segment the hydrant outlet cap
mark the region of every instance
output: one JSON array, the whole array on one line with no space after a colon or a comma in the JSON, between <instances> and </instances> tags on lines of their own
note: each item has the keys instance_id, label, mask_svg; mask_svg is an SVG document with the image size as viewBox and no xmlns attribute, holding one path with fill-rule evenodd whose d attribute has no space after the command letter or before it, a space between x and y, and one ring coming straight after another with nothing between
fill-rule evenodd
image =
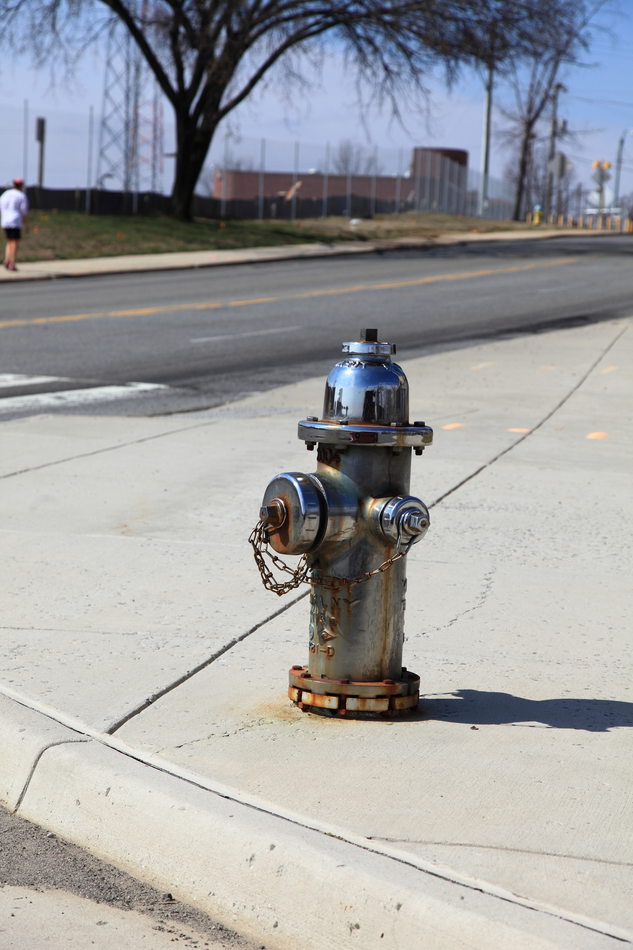
<instances>
[{"instance_id":1,"label":"hydrant outlet cap","mask_svg":"<svg viewBox=\"0 0 633 950\"><path fill-rule=\"evenodd\" d=\"M301 554L312 550L319 540L322 523L322 503L320 494L310 477L302 473L292 472L280 474L273 479L266 488L262 502L262 510L278 506L283 509L284 518L271 521L271 529L268 536L269 543L276 552L282 554Z\"/></svg>"}]
</instances>

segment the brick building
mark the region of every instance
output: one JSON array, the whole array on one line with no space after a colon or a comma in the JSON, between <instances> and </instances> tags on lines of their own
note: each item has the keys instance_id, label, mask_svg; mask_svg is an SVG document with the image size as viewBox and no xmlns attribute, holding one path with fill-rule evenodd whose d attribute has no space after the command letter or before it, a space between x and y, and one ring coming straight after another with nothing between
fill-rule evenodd
<instances>
[{"instance_id":1,"label":"brick building","mask_svg":"<svg viewBox=\"0 0 633 950\"><path fill-rule=\"evenodd\" d=\"M233 205L242 212L245 203L252 203L264 217L311 216L317 214L337 214L365 216L369 214L409 210L439 210L463 213L466 203L468 152L456 149L414 148L409 168L403 175L344 174L328 174L318 171L303 172L226 169L215 172L213 197L226 204L229 211Z\"/></svg>"}]
</instances>

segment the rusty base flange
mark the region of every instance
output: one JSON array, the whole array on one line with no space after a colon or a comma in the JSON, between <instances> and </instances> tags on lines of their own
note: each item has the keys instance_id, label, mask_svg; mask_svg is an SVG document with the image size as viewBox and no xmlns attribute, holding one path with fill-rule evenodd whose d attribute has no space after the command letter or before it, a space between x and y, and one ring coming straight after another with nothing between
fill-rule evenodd
<instances>
[{"instance_id":1,"label":"rusty base flange","mask_svg":"<svg viewBox=\"0 0 633 950\"><path fill-rule=\"evenodd\" d=\"M338 716L371 715L395 716L409 714L415 710L418 704L420 679L418 675L402 668L401 680L364 681L336 680L320 677L313 677L306 666L293 666L289 672L289 697L300 709L322 713L326 711Z\"/></svg>"}]
</instances>

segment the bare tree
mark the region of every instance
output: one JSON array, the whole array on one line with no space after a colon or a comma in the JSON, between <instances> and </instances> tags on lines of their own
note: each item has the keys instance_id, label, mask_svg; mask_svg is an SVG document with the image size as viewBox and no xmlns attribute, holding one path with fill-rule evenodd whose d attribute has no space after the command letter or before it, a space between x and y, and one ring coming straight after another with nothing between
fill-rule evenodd
<instances>
[{"instance_id":1,"label":"bare tree","mask_svg":"<svg viewBox=\"0 0 633 950\"><path fill-rule=\"evenodd\" d=\"M345 175L349 174L362 175L379 174L382 170L375 151L370 151L349 139L345 139L340 141L337 147L333 150L330 161L332 170L335 174Z\"/></svg>"},{"instance_id":2,"label":"bare tree","mask_svg":"<svg viewBox=\"0 0 633 950\"><path fill-rule=\"evenodd\" d=\"M525 55L510 66L508 77L515 99L514 109L501 110L509 123L505 133L506 140L517 142L517 165L514 177L516 183L513 216L515 220L521 220L525 214L529 182L535 171L534 150L540 134L540 126L548 106L552 107L552 130L556 129L556 104L559 91L563 88L559 81L562 69L579 63L582 52L587 49L590 37L588 29L591 21L608 0L596 0L591 4L578 0L541 0L540 35L535 36ZM551 168L547 169L544 187L539 199L548 199L551 187ZM549 136L548 163L553 160L555 133Z\"/></svg>"},{"instance_id":3,"label":"bare tree","mask_svg":"<svg viewBox=\"0 0 633 950\"><path fill-rule=\"evenodd\" d=\"M0 7L0 38L21 53L30 53L40 63L63 58L70 64L113 20L121 22L147 62L174 112L176 131L176 160L172 196L172 212L182 218L190 217L193 192L218 125L274 70L283 66L289 79L300 77L305 56L322 57L328 44L343 53L357 80L374 86L374 97L390 104L395 114L409 97L423 87L423 78L431 62L442 61L453 73L458 63L473 55L474 38L490 9L517 7L528 12L538 0L383 0L143 0L2 0ZM523 46L526 23L533 32L538 24L529 16L499 21L498 41L507 50Z\"/></svg>"},{"instance_id":4,"label":"bare tree","mask_svg":"<svg viewBox=\"0 0 633 950\"><path fill-rule=\"evenodd\" d=\"M524 208L532 208L537 204L541 205L548 187L549 171L549 147L546 135L533 141L530 148L523 186ZM558 195L555 206L560 209L561 213L566 213L568 202L564 198L569 192L573 184L574 174L572 168L563 162L560 174L556 176L556 184ZM516 192L519 182L519 153L520 143L515 141L514 153L504 169L504 178L511 183Z\"/></svg>"}]
</instances>

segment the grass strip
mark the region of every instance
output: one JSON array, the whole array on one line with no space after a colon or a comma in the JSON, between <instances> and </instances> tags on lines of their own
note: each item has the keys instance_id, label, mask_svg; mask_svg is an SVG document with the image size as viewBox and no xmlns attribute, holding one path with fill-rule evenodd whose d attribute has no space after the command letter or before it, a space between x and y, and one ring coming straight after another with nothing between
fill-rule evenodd
<instances>
[{"instance_id":1,"label":"grass strip","mask_svg":"<svg viewBox=\"0 0 633 950\"><path fill-rule=\"evenodd\" d=\"M29 216L30 225L21 242L20 261L80 259L126 255L290 245L302 243L390 240L400 238L435 237L442 233L525 229L526 225L520 223L423 212L381 216L352 222L343 218L325 218L296 221L209 220L199 219L192 222L184 222L163 216L130 216L90 215L63 211L34 212Z\"/></svg>"}]
</instances>

